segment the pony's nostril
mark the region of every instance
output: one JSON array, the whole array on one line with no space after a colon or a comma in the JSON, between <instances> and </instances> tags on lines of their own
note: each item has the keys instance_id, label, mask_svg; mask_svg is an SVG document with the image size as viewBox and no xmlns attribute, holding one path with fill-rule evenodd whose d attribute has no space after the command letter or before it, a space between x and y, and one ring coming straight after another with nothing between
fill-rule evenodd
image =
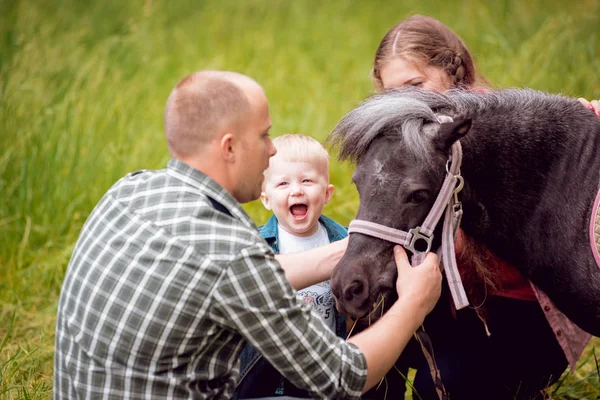
<instances>
[{"instance_id":1,"label":"pony's nostril","mask_svg":"<svg viewBox=\"0 0 600 400\"><path fill-rule=\"evenodd\" d=\"M363 292L364 290L364 286L362 282L357 280L355 280L347 287L344 293L344 297L345 301L352 301L355 297L359 297Z\"/></svg>"}]
</instances>

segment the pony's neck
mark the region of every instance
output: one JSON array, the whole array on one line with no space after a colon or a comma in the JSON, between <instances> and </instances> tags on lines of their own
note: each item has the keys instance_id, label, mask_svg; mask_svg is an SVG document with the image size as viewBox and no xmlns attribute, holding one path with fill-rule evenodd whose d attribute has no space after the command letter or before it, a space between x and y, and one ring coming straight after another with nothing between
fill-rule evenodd
<instances>
[{"instance_id":1,"label":"pony's neck","mask_svg":"<svg viewBox=\"0 0 600 400\"><path fill-rule=\"evenodd\" d=\"M600 181L600 155L600 119L591 120L583 107L564 99L560 102L553 98L548 103L542 102L533 109L528 109L526 104L511 103L484 111L480 108L469 134L461 140L464 151L462 173L465 179L463 229L469 234L484 241L492 247L510 243L515 244L537 239L530 237L531 232L539 232L543 227L531 225L542 224L545 214L554 217L567 208L573 218L584 219L596 192ZM565 236L573 236L580 233L565 232ZM539 114L544 107L548 108L545 113ZM503 249L491 248L497 252Z\"/></svg>"}]
</instances>

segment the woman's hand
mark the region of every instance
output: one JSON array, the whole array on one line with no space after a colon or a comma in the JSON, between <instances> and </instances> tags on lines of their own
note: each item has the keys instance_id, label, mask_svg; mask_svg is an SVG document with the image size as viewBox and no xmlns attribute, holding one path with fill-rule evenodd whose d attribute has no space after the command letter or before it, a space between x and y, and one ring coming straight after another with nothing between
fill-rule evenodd
<instances>
[{"instance_id":1,"label":"woman's hand","mask_svg":"<svg viewBox=\"0 0 600 400\"><path fill-rule=\"evenodd\" d=\"M584 106L593 111L597 114L596 115L600 116L600 100L593 100L590 102L583 98L579 98L578 101L582 103Z\"/></svg>"}]
</instances>

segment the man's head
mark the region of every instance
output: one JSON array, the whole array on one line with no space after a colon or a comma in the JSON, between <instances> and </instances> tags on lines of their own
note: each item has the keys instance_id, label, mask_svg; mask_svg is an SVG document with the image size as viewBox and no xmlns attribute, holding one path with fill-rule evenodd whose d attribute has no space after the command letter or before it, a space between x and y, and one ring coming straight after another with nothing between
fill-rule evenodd
<instances>
[{"instance_id":1,"label":"man's head","mask_svg":"<svg viewBox=\"0 0 600 400\"><path fill-rule=\"evenodd\" d=\"M168 146L172 156L205 173L224 187L241 203L259 198L264 169L268 168L268 160L276 151L268 135L271 124L268 108L268 102L262 88L251 78L234 72L218 71L202 71L191 74L180 81L170 94L165 109L165 132Z\"/></svg>"},{"instance_id":2,"label":"man's head","mask_svg":"<svg viewBox=\"0 0 600 400\"><path fill-rule=\"evenodd\" d=\"M277 155L271 158L269 167L265 172L265 177L261 199L266 208L273 211L278 220L279 225L288 232L297 236L309 236L316 232L318 225L318 219L322 212L324 205L328 203L334 191L333 185L329 184L329 156L327 152L319 142L307 136L287 134L276 138L273 143L277 149Z\"/></svg>"}]
</instances>

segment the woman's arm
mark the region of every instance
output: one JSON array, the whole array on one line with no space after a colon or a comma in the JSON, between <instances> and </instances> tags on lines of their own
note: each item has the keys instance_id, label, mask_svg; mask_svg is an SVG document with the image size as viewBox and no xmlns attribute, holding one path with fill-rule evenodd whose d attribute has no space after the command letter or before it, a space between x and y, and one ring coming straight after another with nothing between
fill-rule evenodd
<instances>
[{"instance_id":1,"label":"woman's arm","mask_svg":"<svg viewBox=\"0 0 600 400\"><path fill-rule=\"evenodd\" d=\"M348 237L325 246L301 252L281 255L281 254L274 256L284 269L286 277L294 289L299 290L320 282L330 279L332 271L345 252L348 242Z\"/></svg>"}]
</instances>

